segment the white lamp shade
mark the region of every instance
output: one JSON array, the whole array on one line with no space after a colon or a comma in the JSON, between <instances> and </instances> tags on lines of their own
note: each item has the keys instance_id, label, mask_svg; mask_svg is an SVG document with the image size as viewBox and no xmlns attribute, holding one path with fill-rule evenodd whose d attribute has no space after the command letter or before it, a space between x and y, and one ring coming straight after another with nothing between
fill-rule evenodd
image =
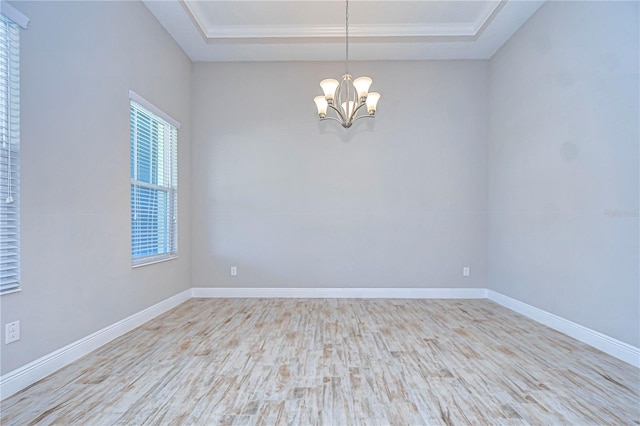
<instances>
[{"instance_id":1,"label":"white lamp shade","mask_svg":"<svg viewBox=\"0 0 640 426\"><path fill-rule=\"evenodd\" d=\"M318 112L318 114L322 116L326 115L328 102L324 96L317 96L313 99L316 104Z\"/></svg>"},{"instance_id":2,"label":"white lamp shade","mask_svg":"<svg viewBox=\"0 0 640 426\"><path fill-rule=\"evenodd\" d=\"M369 113L375 112L376 110L377 104L380 98L380 94L375 92L372 92L368 94L366 101L367 109Z\"/></svg>"},{"instance_id":3,"label":"white lamp shade","mask_svg":"<svg viewBox=\"0 0 640 426\"><path fill-rule=\"evenodd\" d=\"M327 100L333 100L336 90L339 85L338 81L334 79L325 79L320 82L320 85L324 93Z\"/></svg>"},{"instance_id":4,"label":"white lamp shade","mask_svg":"<svg viewBox=\"0 0 640 426\"><path fill-rule=\"evenodd\" d=\"M354 79L353 84L358 94L358 99L366 98L368 93L369 88L372 83L372 79L368 77L361 77Z\"/></svg>"}]
</instances>

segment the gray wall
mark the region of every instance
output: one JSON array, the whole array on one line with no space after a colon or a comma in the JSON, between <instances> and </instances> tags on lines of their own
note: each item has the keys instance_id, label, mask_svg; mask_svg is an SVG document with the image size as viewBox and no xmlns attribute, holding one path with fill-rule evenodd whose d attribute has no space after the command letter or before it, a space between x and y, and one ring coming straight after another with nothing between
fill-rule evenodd
<instances>
[{"instance_id":1,"label":"gray wall","mask_svg":"<svg viewBox=\"0 0 640 426\"><path fill-rule=\"evenodd\" d=\"M491 60L490 85L491 115L489 161L489 288L636 346L640 344L639 243L638 195L639 191L639 87L638 2L547 2Z\"/></svg>"},{"instance_id":2,"label":"gray wall","mask_svg":"<svg viewBox=\"0 0 640 426\"><path fill-rule=\"evenodd\" d=\"M321 93L318 82L324 78L339 78L344 72L344 63L243 63L193 64L193 240L192 285L201 287L486 287L486 205L487 201L488 63L483 61L353 63L350 70L354 76L368 74L375 80L371 89L382 93L376 120L362 119L347 131L334 122L318 122L312 97ZM471 276L463 279L462 268L466 265L471 267ZM231 266L238 266L238 276L230 277Z\"/></svg>"},{"instance_id":3,"label":"gray wall","mask_svg":"<svg viewBox=\"0 0 640 426\"><path fill-rule=\"evenodd\" d=\"M191 63L141 2L20 2L15 5L32 20L29 29L21 33L22 201L22 292L1 296L1 324L15 320L21 320L22 340L6 346L2 337L2 369L3 374L129 316L190 287L190 172L190 83ZM135 269L130 267L129 88L134 90L181 122L179 158L180 259Z\"/></svg>"}]
</instances>

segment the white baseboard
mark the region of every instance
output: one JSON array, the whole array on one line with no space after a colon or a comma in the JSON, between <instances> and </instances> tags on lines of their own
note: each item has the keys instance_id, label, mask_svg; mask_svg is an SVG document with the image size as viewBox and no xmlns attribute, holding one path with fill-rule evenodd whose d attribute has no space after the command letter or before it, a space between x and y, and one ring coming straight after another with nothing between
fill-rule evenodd
<instances>
[{"instance_id":1,"label":"white baseboard","mask_svg":"<svg viewBox=\"0 0 640 426\"><path fill-rule=\"evenodd\" d=\"M0 401L35 383L63 367L109 342L184 302L192 297L192 291L189 289L169 298L133 315L42 357L5 375L0 377Z\"/></svg>"},{"instance_id":2,"label":"white baseboard","mask_svg":"<svg viewBox=\"0 0 640 426\"><path fill-rule=\"evenodd\" d=\"M487 294L488 299L497 303L542 324L547 326L619 359L640 369L640 348L628 344L563 318L517 300L488 289Z\"/></svg>"},{"instance_id":3,"label":"white baseboard","mask_svg":"<svg viewBox=\"0 0 640 426\"><path fill-rule=\"evenodd\" d=\"M486 289L482 288L193 288L193 297L200 298L392 298L415 299L450 299L454 298L465 299L473 299L486 298Z\"/></svg>"},{"instance_id":4,"label":"white baseboard","mask_svg":"<svg viewBox=\"0 0 640 426\"><path fill-rule=\"evenodd\" d=\"M552 328L630 364L640 368L640 349L540 309L485 288L286 288L191 288L161 302L19 368L5 375L0 377L0 401L33 384L61 368L191 298L387 298L420 299L482 299L487 298L505 307Z\"/></svg>"}]
</instances>

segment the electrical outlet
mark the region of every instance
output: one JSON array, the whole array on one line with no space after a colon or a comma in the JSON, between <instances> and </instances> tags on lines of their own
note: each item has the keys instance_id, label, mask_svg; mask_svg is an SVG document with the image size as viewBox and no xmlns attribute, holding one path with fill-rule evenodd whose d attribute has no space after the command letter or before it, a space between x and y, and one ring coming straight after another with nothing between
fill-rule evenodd
<instances>
[{"instance_id":1,"label":"electrical outlet","mask_svg":"<svg viewBox=\"0 0 640 426\"><path fill-rule=\"evenodd\" d=\"M5 343L8 344L20 340L20 321L14 321L16 322L7 323L5 327Z\"/></svg>"},{"instance_id":2,"label":"electrical outlet","mask_svg":"<svg viewBox=\"0 0 640 426\"><path fill-rule=\"evenodd\" d=\"M467 277L470 276L470 268L468 267L463 267L463 276Z\"/></svg>"},{"instance_id":3,"label":"electrical outlet","mask_svg":"<svg viewBox=\"0 0 640 426\"><path fill-rule=\"evenodd\" d=\"M237 267L233 266L231 268L231 276L236 276L237 274Z\"/></svg>"}]
</instances>

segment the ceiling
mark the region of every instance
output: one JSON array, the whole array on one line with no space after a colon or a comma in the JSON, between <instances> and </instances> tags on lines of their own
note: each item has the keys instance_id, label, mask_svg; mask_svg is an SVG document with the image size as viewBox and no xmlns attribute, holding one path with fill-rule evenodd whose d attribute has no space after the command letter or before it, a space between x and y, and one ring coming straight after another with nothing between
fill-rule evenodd
<instances>
[{"instance_id":1,"label":"ceiling","mask_svg":"<svg viewBox=\"0 0 640 426\"><path fill-rule=\"evenodd\" d=\"M193 61L324 61L345 59L345 2L340 0L299 0L295 1L273 0L143 0L147 7ZM447 0L443 1L431 0L405 1L399 0L350 0L349 5L349 57L354 60L489 59L542 4L544 0L529 1L525 0Z\"/></svg>"}]
</instances>

